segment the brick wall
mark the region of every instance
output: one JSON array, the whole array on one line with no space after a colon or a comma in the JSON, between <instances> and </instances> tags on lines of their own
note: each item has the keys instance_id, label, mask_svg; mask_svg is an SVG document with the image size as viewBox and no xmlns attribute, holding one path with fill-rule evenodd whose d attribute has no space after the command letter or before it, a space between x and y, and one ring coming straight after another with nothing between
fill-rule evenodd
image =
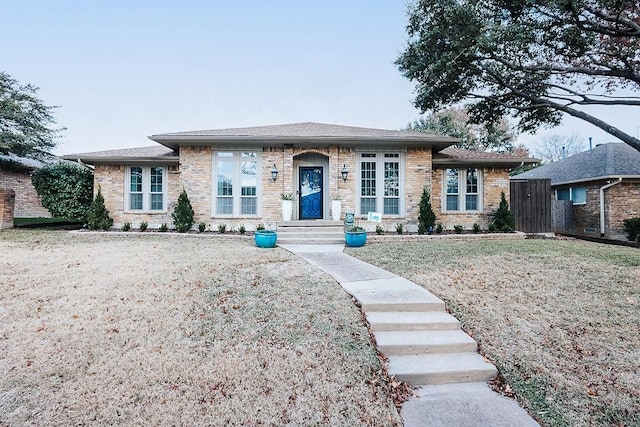
<instances>
[{"instance_id":1,"label":"brick wall","mask_svg":"<svg viewBox=\"0 0 640 427\"><path fill-rule=\"evenodd\" d=\"M432 206L436 216L436 223L441 222L446 229L453 229L453 225L460 224L466 229L471 229L474 223L478 223L482 228L486 228L492 220L501 200L501 193L504 192L508 202L509 200L509 170L497 167L488 167L486 168L479 168L482 174L483 190L482 197L483 211L475 213L469 213L463 212L459 213L443 212L443 183L445 170L441 168L437 168L433 170L432 181Z\"/></svg>"},{"instance_id":2,"label":"brick wall","mask_svg":"<svg viewBox=\"0 0 640 427\"><path fill-rule=\"evenodd\" d=\"M0 189L0 230L8 228L13 228L14 224L14 216L15 194L14 190L8 189Z\"/></svg>"},{"instance_id":3,"label":"brick wall","mask_svg":"<svg viewBox=\"0 0 640 427\"><path fill-rule=\"evenodd\" d=\"M607 233L609 237L626 240L626 235L624 228L623 220L629 218L640 217L640 181L625 181L605 190L606 221Z\"/></svg>"},{"instance_id":4,"label":"brick wall","mask_svg":"<svg viewBox=\"0 0 640 427\"><path fill-rule=\"evenodd\" d=\"M47 209L42 206L41 200L31 182L31 177L29 172L0 171L0 189L12 189L16 192L14 215L17 218L32 217L44 217L48 218L52 216Z\"/></svg>"}]
</instances>

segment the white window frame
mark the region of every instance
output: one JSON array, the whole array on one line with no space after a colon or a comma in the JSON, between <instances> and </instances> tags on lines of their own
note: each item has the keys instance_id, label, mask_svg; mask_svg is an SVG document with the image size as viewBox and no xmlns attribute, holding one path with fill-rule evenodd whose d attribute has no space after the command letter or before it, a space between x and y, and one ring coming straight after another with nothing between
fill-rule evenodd
<instances>
[{"instance_id":1,"label":"white window frame","mask_svg":"<svg viewBox=\"0 0 640 427\"><path fill-rule=\"evenodd\" d=\"M442 171L442 213L465 213L465 212L480 213L484 210L483 205L484 183L483 177L484 173L483 168L473 167L463 167L453 168L447 168ZM447 185L448 171L449 169L458 170L458 193L456 194L458 203L458 210L447 210ZM472 169L477 170L478 179L477 186L478 188L477 193L469 193L469 195L477 195L477 209L470 210L466 210L467 182L466 184L467 170Z\"/></svg>"},{"instance_id":2,"label":"white window frame","mask_svg":"<svg viewBox=\"0 0 640 427\"><path fill-rule=\"evenodd\" d=\"M261 217L261 195L262 169L261 150L254 148L240 150L217 150L212 152L212 182L211 205L211 218L257 218ZM255 157L256 165L256 214L241 214L241 198L247 196L242 196L241 183L241 164L243 160L242 153L253 153L257 156ZM232 200L232 214L217 214L218 189L218 153L232 153L232 171L233 195L229 196Z\"/></svg>"},{"instance_id":3,"label":"white window frame","mask_svg":"<svg viewBox=\"0 0 640 427\"><path fill-rule=\"evenodd\" d=\"M167 165L151 165L147 166L141 165L133 165L125 167L125 184L124 211L127 213L167 213L167 188L168 184L167 177ZM131 169L137 167L142 169L142 198L143 202L142 209L130 209L131 181ZM151 168L162 167L162 193L151 193ZM163 208L159 210L151 210L151 194L162 194L162 200Z\"/></svg>"},{"instance_id":4,"label":"white window frame","mask_svg":"<svg viewBox=\"0 0 640 427\"><path fill-rule=\"evenodd\" d=\"M375 198L376 202L376 212L383 213L383 217L388 217L397 218L404 217L405 213L405 153L401 151L388 151L362 150L357 153L357 184L356 211L358 216L364 216L369 213L361 211L362 187L362 162L374 162L376 166L376 176L375 178L376 192ZM398 210L398 214L384 214L384 163L390 160L390 158L385 158L385 154L391 154L399 156L394 159L398 161L399 173L398 179L399 183ZM375 154L375 158L367 158L362 155Z\"/></svg>"}]
</instances>

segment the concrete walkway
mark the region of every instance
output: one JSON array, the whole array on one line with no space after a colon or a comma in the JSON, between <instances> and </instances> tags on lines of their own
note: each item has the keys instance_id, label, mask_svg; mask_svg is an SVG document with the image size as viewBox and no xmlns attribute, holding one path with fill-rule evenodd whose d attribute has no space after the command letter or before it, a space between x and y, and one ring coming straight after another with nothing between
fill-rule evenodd
<instances>
[{"instance_id":1,"label":"concrete walkway","mask_svg":"<svg viewBox=\"0 0 640 427\"><path fill-rule=\"evenodd\" d=\"M440 426L539 426L514 400L504 397L494 392L488 386L485 380L495 374L495 368L476 353L475 341L460 331L458 322L444 311L444 303L420 286L385 270L359 260L343 253L344 245L285 245L280 246L332 276L358 301L370 324L380 350L390 361L390 374L407 381L418 387L416 395L404 404L401 413L405 427ZM464 358L465 370L456 370ZM402 325L402 331L394 331L398 325Z\"/></svg>"}]
</instances>

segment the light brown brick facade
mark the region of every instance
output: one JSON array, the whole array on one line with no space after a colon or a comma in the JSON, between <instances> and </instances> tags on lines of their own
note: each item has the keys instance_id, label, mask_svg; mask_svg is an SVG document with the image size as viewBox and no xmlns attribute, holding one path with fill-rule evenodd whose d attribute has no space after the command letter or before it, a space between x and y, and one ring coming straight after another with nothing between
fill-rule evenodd
<instances>
[{"instance_id":1,"label":"light brown brick facade","mask_svg":"<svg viewBox=\"0 0 640 427\"><path fill-rule=\"evenodd\" d=\"M0 230L9 228L13 228L14 224L14 216L15 194L14 190L8 189L0 189Z\"/></svg>"},{"instance_id":2,"label":"light brown brick facade","mask_svg":"<svg viewBox=\"0 0 640 427\"><path fill-rule=\"evenodd\" d=\"M15 206L14 217L18 218L35 217L43 217L48 218L52 216L47 209L42 206L41 200L31 182L31 176L29 172L0 171L0 189L11 189L15 191Z\"/></svg>"}]
</instances>

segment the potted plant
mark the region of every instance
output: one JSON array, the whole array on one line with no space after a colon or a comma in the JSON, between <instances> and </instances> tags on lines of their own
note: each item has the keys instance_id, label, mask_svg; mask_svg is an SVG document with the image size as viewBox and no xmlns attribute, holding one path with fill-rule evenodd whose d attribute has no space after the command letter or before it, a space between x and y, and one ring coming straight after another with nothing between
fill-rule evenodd
<instances>
[{"instance_id":1,"label":"potted plant","mask_svg":"<svg viewBox=\"0 0 640 427\"><path fill-rule=\"evenodd\" d=\"M282 201L282 217L283 221L291 221L293 212L293 203L295 199L293 193L281 193L280 197Z\"/></svg>"},{"instance_id":2,"label":"potted plant","mask_svg":"<svg viewBox=\"0 0 640 427\"><path fill-rule=\"evenodd\" d=\"M254 237L256 245L261 248L272 248L276 246L277 239L277 235L276 231L270 230L256 230Z\"/></svg>"},{"instance_id":3,"label":"potted plant","mask_svg":"<svg viewBox=\"0 0 640 427\"><path fill-rule=\"evenodd\" d=\"M345 232L345 237L346 245L350 247L359 247L363 246L366 242L367 233L362 227L358 226L354 226L349 228Z\"/></svg>"},{"instance_id":4,"label":"potted plant","mask_svg":"<svg viewBox=\"0 0 640 427\"><path fill-rule=\"evenodd\" d=\"M337 194L333 195L331 205L331 213L333 221L338 221L340 220L341 212L342 198L341 196L338 192Z\"/></svg>"}]
</instances>

